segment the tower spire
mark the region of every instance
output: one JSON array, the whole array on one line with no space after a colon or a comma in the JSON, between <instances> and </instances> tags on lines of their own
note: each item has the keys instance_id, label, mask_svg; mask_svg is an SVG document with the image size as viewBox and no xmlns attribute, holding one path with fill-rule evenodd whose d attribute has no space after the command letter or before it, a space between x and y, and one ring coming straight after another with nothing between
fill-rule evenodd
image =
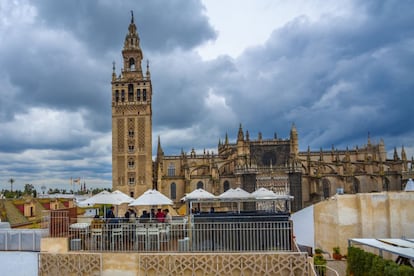
<instances>
[{"instance_id":1,"label":"tower spire","mask_svg":"<svg viewBox=\"0 0 414 276\"><path fill-rule=\"evenodd\" d=\"M134 19L133 10L131 10L131 24L134 24Z\"/></svg>"}]
</instances>

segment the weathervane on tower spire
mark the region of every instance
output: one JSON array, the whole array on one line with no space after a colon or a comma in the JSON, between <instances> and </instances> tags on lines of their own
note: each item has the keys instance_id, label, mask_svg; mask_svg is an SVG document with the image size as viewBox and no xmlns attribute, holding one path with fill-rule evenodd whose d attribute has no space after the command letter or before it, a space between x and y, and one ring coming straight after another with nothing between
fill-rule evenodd
<instances>
[{"instance_id":1,"label":"weathervane on tower spire","mask_svg":"<svg viewBox=\"0 0 414 276\"><path fill-rule=\"evenodd\" d=\"M134 23L134 19L133 10L131 10L131 23Z\"/></svg>"}]
</instances>

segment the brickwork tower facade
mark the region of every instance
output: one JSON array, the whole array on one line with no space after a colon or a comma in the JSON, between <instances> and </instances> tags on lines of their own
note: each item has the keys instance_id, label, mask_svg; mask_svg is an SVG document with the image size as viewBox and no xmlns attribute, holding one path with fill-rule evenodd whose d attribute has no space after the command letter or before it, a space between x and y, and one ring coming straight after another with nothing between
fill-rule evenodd
<instances>
[{"instance_id":1,"label":"brickwork tower facade","mask_svg":"<svg viewBox=\"0 0 414 276\"><path fill-rule=\"evenodd\" d=\"M145 76L143 73L141 65L143 59L143 55L140 45L140 41L132 12L131 13L131 21L129 25L122 52L123 62L123 67L119 76L116 75L115 68L115 63L113 64L112 83L112 184L113 190L119 190L135 198L153 186L152 180L152 87L148 61Z\"/></svg>"}]
</instances>

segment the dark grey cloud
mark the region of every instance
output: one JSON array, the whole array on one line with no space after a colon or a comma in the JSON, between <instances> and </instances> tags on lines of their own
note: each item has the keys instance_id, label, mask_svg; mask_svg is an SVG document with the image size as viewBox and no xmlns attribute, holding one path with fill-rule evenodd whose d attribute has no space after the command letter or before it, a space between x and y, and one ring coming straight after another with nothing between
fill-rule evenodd
<instances>
[{"instance_id":1,"label":"dark grey cloud","mask_svg":"<svg viewBox=\"0 0 414 276\"><path fill-rule=\"evenodd\" d=\"M143 47L156 51L168 52L175 48L188 50L216 37L215 32L208 23L207 18L204 14L204 8L199 1L187 1L183 0L165 1L160 0L148 1L136 1L132 0L115 3L111 1L99 1L65 0L61 1L43 0L38 5L40 16L47 24L59 28L71 30L77 36L88 44L91 54L95 52L99 53L119 47L119 42L124 40L125 34L119 30L125 30L126 24L130 22L130 10L134 11L134 18L137 25Z\"/></svg>"},{"instance_id":2,"label":"dark grey cloud","mask_svg":"<svg viewBox=\"0 0 414 276\"><path fill-rule=\"evenodd\" d=\"M194 51L197 47L216 38L216 32L209 23L200 1L60 1L45 0L41 1L18 1L2 6L11 11L0 12L0 40L0 161L0 178L1 182L18 175L21 181L54 183L67 182L70 177L83 176L88 183L111 185L111 128L110 87L112 60L116 61L119 73L122 46L130 19L130 9L134 11L145 59L149 59L154 92L153 105L154 149L156 145L156 136L160 135L164 151L168 154L179 154L181 149L215 149L219 138L223 139L227 132L232 140L236 139L239 122L253 139L261 131L265 137L272 137L275 131L279 137L288 137L291 124L295 123L299 133L301 150L310 145L312 149L360 145L365 143L369 131L373 140L384 139L388 150L403 145L414 154L412 110L414 83L412 76L414 69L414 31L413 27L414 5L411 1L355 1L353 10L340 16L326 15L316 20L301 16L276 29L265 43L246 50L238 57L221 56L209 61L204 60Z\"/></svg>"}]
</instances>

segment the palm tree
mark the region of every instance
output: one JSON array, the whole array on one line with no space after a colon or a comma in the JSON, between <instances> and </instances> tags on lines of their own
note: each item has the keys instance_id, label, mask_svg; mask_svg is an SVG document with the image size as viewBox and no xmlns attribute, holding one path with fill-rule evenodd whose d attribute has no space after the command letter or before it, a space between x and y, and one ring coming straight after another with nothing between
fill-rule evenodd
<instances>
[{"instance_id":1,"label":"palm tree","mask_svg":"<svg viewBox=\"0 0 414 276\"><path fill-rule=\"evenodd\" d=\"M13 192L13 183L16 181L12 178L10 178L9 181L11 185L11 192Z\"/></svg>"}]
</instances>

